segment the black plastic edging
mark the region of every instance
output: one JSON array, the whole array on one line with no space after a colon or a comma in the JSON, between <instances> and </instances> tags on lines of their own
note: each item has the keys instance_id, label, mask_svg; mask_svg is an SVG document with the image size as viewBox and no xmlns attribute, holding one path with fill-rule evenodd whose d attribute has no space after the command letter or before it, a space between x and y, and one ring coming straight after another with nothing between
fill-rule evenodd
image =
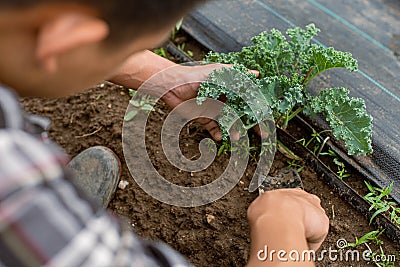
<instances>
[{"instance_id":1,"label":"black plastic edging","mask_svg":"<svg viewBox=\"0 0 400 267\"><path fill-rule=\"evenodd\" d=\"M185 53L184 53L171 41L169 41L166 45L166 47L167 51L181 62L189 63L191 62L195 62L192 58Z\"/></svg>"}]
</instances>

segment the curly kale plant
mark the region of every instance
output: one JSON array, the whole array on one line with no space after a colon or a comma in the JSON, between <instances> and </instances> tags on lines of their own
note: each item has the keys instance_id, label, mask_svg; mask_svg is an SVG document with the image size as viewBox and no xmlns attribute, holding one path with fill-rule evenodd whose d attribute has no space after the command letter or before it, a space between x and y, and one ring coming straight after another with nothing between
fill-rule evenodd
<instances>
[{"instance_id":1,"label":"curly kale plant","mask_svg":"<svg viewBox=\"0 0 400 267\"><path fill-rule=\"evenodd\" d=\"M349 97L349 91L344 88L332 88L322 90L316 97L307 92L307 86L312 79L325 71L336 68L344 68L351 72L359 70L357 62L350 53L338 51L333 48L326 48L315 44L311 44L311 40L318 34L319 30L311 23L306 29L296 28L287 30L287 39L280 31L273 29L269 33L264 32L252 39L253 45L244 48L239 52L232 52L227 54L211 52L206 56L206 61L210 63L219 63L234 64L233 68L225 68L213 72L208 80L201 84L198 97L199 105L207 98L217 99L224 95L227 99L226 104L234 109L248 128L262 121L255 108L250 108L247 100L237 94L231 93L246 90L246 85L238 79L236 83L229 83L230 87L235 86L235 90L222 85L221 80L228 79L228 75L235 75L232 69L236 71L244 74L258 86L270 108L272 109L276 124L284 129L288 126L288 122L301 112L307 115L323 115L330 124L335 138L343 140L348 148L348 155L365 155L372 152L371 140L372 136L372 117L366 113L365 102L361 99ZM229 127L224 126L224 116L228 113L225 109L219 122L224 132L223 137L227 140ZM248 72L249 69L260 71L257 79L254 74ZM252 90L248 90L247 95L253 95Z\"/></svg>"}]
</instances>

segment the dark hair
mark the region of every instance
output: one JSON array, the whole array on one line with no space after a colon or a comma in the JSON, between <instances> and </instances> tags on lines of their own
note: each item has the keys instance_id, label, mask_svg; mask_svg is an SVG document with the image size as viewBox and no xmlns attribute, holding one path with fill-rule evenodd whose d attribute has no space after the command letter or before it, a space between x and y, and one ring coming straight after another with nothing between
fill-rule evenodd
<instances>
[{"instance_id":1,"label":"dark hair","mask_svg":"<svg viewBox=\"0 0 400 267\"><path fill-rule=\"evenodd\" d=\"M171 24L175 21L177 21L198 4L206 0L9 0L7 1L1 1L0 6L5 6L17 8L20 7L25 7L36 4L64 2L65 3L74 3L92 6L98 9L103 19L109 23L111 30L110 39L125 39L130 36L132 40L133 33L137 37L160 29L166 25ZM131 35L127 34L127 30L131 32Z\"/></svg>"}]
</instances>

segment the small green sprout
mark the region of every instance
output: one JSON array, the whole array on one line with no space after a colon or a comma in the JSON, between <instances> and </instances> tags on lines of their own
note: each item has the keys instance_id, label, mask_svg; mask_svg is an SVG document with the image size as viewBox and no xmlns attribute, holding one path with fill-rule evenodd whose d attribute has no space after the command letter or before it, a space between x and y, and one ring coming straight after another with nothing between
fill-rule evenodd
<instances>
[{"instance_id":1,"label":"small green sprout","mask_svg":"<svg viewBox=\"0 0 400 267\"><path fill-rule=\"evenodd\" d=\"M150 112L155 111L154 106L156 103L153 97L146 95L139 97L135 97L137 96L137 92L131 89L129 89L129 95L132 96L132 100L130 101L130 105L134 108L125 115L124 120L125 121L130 121L138 114L141 109L141 111Z\"/></svg>"},{"instance_id":2,"label":"small green sprout","mask_svg":"<svg viewBox=\"0 0 400 267\"><path fill-rule=\"evenodd\" d=\"M183 18L179 20L176 24L174 28L171 33L171 40L174 40L177 34L180 30L182 26L184 18L183 20Z\"/></svg>"},{"instance_id":3,"label":"small green sprout","mask_svg":"<svg viewBox=\"0 0 400 267\"><path fill-rule=\"evenodd\" d=\"M380 214L386 213L390 214L390 220L399 227L400 225L400 209L397 205L397 203L393 201L390 195L393 189L394 181L389 186L382 189L372 186L369 182L365 181L365 183L369 191L369 193L363 197L371 204L370 211L375 209L375 211L370 220L370 224L376 216Z\"/></svg>"},{"instance_id":4,"label":"small green sprout","mask_svg":"<svg viewBox=\"0 0 400 267\"><path fill-rule=\"evenodd\" d=\"M167 54L164 48L160 47L162 48L160 48L153 50L154 53L164 58L168 58Z\"/></svg>"},{"instance_id":5,"label":"small green sprout","mask_svg":"<svg viewBox=\"0 0 400 267\"><path fill-rule=\"evenodd\" d=\"M287 161L288 165L288 169L292 168L296 170L298 172L296 173L301 173L304 167L299 164L298 163L294 158L292 161Z\"/></svg>"},{"instance_id":6,"label":"small green sprout","mask_svg":"<svg viewBox=\"0 0 400 267\"><path fill-rule=\"evenodd\" d=\"M372 242L376 245L380 245L384 243L379 238L379 237L383 232L385 230L379 231L381 230L376 230L368 233L359 238L357 237L355 237L355 243L347 243L347 246L344 248L352 247L350 248L355 248L359 246L367 243Z\"/></svg>"}]
</instances>

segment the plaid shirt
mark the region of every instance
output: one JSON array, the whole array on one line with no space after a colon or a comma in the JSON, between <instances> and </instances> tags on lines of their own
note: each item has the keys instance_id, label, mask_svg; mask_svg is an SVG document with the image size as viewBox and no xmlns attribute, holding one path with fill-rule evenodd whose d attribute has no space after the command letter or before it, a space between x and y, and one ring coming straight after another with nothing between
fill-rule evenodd
<instances>
[{"instance_id":1,"label":"plaid shirt","mask_svg":"<svg viewBox=\"0 0 400 267\"><path fill-rule=\"evenodd\" d=\"M84 266L92 267L131 266L172 266L177 267L190 266L182 257L167 246L159 243L153 243L141 240L123 223L96 205L89 202L83 194L69 181L69 172L64 168L67 159L62 151L50 144L46 144L15 126L7 129L7 112L2 106L0 100L0 267L37 266L65 267ZM10 93L0 87L0 99L6 99L1 95Z\"/></svg>"}]
</instances>

